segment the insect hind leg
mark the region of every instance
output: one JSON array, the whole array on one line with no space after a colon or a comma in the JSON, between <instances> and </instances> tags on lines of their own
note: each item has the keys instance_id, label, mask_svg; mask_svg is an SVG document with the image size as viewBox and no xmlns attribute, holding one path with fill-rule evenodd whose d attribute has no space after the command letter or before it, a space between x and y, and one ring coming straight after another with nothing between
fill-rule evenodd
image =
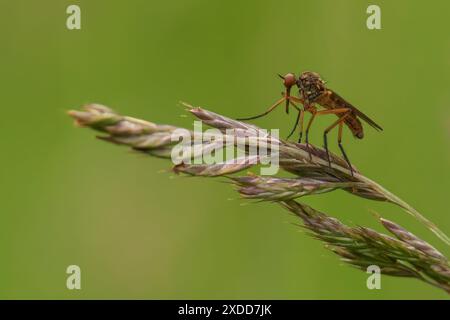
<instances>
[{"instance_id":1,"label":"insect hind leg","mask_svg":"<svg viewBox=\"0 0 450 320\"><path fill-rule=\"evenodd\" d=\"M342 135L343 123L342 121L339 125L338 140L338 145L344 158L347 163L347 164L349 167L352 176L353 178L354 174L353 168L345 151L342 145Z\"/></svg>"},{"instance_id":2,"label":"insect hind leg","mask_svg":"<svg viewBox=\"0 0 450 320\"><path fill-rule=\"evenodd\" d=\"M342 133L342 124L345 119L348 115L348 113L343 114L341 117L328 127L325 130L323 136L324 144L324 148L326 152L328 163L329 167L331 167L331 162L330 157L327 140L327 134L338 125L339 125L339 131L338 140L341 139Z\"/></svg>"}]
</instances>

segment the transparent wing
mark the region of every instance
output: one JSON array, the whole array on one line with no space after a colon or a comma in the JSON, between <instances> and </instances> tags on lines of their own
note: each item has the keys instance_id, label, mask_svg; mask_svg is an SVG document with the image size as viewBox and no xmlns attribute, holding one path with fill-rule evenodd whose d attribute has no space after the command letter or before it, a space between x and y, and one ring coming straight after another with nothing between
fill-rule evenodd
<instances>
[{"instance_id":1,"label":"transparent wing","mask_svg":"<svg viewBox=\"0 0 450 320\"><path fill-rule=\"evenodd\" d=\"M352 105L336 93L337 92L332 91L335 96L334 99L336 100L340 100L338 104L344 105L348 108L352 110L355 115L362 119L371 126L377 130L381 131L383 130L381 126L376 123L370 118L358 109Z\"/></svg>"}]
</instances>

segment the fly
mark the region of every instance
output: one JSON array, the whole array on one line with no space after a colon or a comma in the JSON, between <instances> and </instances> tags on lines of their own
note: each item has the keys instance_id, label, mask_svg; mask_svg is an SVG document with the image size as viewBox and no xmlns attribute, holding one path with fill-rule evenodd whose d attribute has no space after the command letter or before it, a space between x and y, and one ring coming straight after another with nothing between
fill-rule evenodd
<instances>
[{"instance_id":1,"label":"fly","mask_svg":"<svg viewBox=\"0 0 450 320\"><path fill-rule=\"evenodd\" d=\"M355 138L362 139L364 136L364 132L361 119L378 131L383 131L381 127L366 115L332 90L325 86L325 81L323 81L318 73L306 71L297 78L293 73L289 73L284 76L279 75L282 80L286 90L282 93L283 97L275 103L263 113L253 117L237 119L240 120L250 120L262 117L268 114L284 102L286 113L289 113L289 105L293 106L298 112L297 118L294 127L288 136L288 138L293 135L298 125L300 130L298 142L300 143L302 139L304 123L304 114L309 111L312 115L306 126L305 133L305 142L309 149L309 141L308 137L311 126L317 116L329 114L334 114L339 118L325 129L323 136L325 148L329 165L331 167L330 157L328 147L327 134L334 128L338 127L338 145L343 156L348 165L353 177L353 169L346 153L342 145L342 137L343 125L347 126ZM294 85L298 87L299 97L291 96L291 90ZM295 103L301 103L304 108L299 108ZM319 110L317 105L325 109ZM311 159L310 151L309 155Z\"/></svg>"}]
</instances>

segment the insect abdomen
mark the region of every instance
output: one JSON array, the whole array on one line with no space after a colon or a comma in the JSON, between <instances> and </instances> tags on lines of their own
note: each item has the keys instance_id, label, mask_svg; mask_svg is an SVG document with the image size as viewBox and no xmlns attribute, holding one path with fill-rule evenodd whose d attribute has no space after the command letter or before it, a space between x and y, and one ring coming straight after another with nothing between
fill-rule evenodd
<instances>
[{"instance_id":1,"label":"insect abdomen","mask_svg":"<svg viewBox=\"0 0 450 320\"><path fill-rule=\"evenodd\" d=\"M328 89L326 96L325 94L322 100L318 102L323 106L328 109L332 109L347 108L351 111L354 107L334 92ZM361 139L364 137L363 127L360 121L352 111L344 120L344 122L356 138ZM336 115L341 118L342 114L341 114Z\"/></svg>"},{"instance_id":2,"label":"insect abdomen","mask_svg":"<svg viewBox=\"0 0 450 320\"><path fill-rule=\"evenodd\" d=\"M363 127L359 119L355 116L351 114L352 115L347 116L345 120L344 121L345 123L351 131L355 138L362 139L364 136Z\"/></svg>"}]
</instances>

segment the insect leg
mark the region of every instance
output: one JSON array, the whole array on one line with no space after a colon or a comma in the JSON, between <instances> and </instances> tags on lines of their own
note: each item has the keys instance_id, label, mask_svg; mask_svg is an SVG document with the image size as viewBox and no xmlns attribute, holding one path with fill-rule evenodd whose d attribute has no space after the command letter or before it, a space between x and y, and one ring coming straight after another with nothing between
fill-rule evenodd
<instances>
[{"instance_id":1,"label":"insect leg","mask_svg":"<svg viewBox=\"0 0 450 320\"><path fill-rule=\"evenodd\" d=\"M283 97L274 104L263 113L259 115L251 117L245 118L240 118L235 120L250 120L262 117L270 113L271 112L278 106L287 99L284 97Z\"/></svg>"},{"instance_id":2,"label":"insect leg","mask_svg":"<svg viewBox=\"0 0 450 320\"><path fill-rule=\"evenodd\" d=\"M343 123L342 121L339 125L338 138L338 145L344 157L344 158L348 165L350 169L351 175L354 176L353 168L349 160L341 143L342 139Z\"/></svg>"},{"instance_id":3,"label":"insect leg","mask_svg":"<svg viewBox=\"0 0 450 320\"><path fill-rule=\"evenodd\" d=\"M304 111L302 108L300 115L300 120L299 124L300 130L299 136L298 143L301 143L303 132L304 115Z\"/></svg>"},{"instance_id":4,"label":"insect leg","mask_svg":"<svg viewBox=\"0 0 450 320\"><path fill-rule=\"evenodd\" d=\"M327 140L327 134L338 125L340 125L345 119L349 114L350 113L346 113L337 120L331 125L325 129L323 137L324 141L324 147L326 151L329 167L331 167L331 164L329 152ZM341 126L339 127L340 129L338 130L341 130Z\"/></svg>"},{"instance_id":5,"label":"insect leg","mask_svg":"<svg viewBox=\"0 0 450 320\"><path fill-rule=\"evenodd\" d=\"M290 96L289 99L292 101L298 102L299 103L304 104L304 100L300 98L298 98L294 96Z\"/></svg>"},{"instance_id":6,"label":"insect leg","mask_svg":"<svg viewBox=\"0 0 450 320\"><path fill-rule=\"evenodd\" d=\"M309 157L310 160L312 160L311 149L310 150L309 139L309 130L312 124L314 119L315 119L317 112L315 109L310 109L310 111L312 114L312 115L307 125L305 133L305 142L308 149Z\"/></svg>"},{"instance_id":7,"label":"insect leg","mask_svg":"<svg viewBox=\"0 0 450 320\"><path fill-rule=\"evenodd\" d=\"M309 145L309 130L313 121L317 115L334 114L344 113L349 111L349 109L347 108L342 108L330 109L318 111L314 108L309 107L308 111L312 112L312 116L309 121L306 129L305 136L305 141L308 148L310 160L312 160L312 158Z\"/></svg>"},{"instance_id":8,"label":"insect leg","mask_svg":"<svg viewBox=\"0 0 450 320\"><path fill-rule=\"evenodd\" d=\"M305 110L297 107L293 102L294 101L299 103L304 104L304 100L300 98L298 98L294 96L290 96L287 98L293 107L299 112L296 120L295 125L291 132L288 136L287 139L289 139L293 133L294 133L297 126L298 125L299 125L300 131L299 136L298 143L301 143L303 133L303 129L304 117ZM282 91L282 95L284 96L284 94Z\"/></svg>"},{"instance_id":9,"label":"insect leg","mask_svg":"<svg viewBox=\"0 0 450 320\"><path fill-rule=\"evenodd\" d=\"M296 106L293 102L289 100L289 102L296 110L297 108L298 114L295 123L295 124L289 135L287 136L286 140L288 140L292 135L295 131L299 122L300 118L302 118L302 115L304 111Z\"/></svg>"},{"instance_id":10,"label":"insect leg","mask_svg":"<svg viewBox=\"0 0 450 320\"><path fill-rule=\"evenodd\" d=\"M346 113L350 111L350 109L348 108L337 108L335 109L331 109L321 110L317 112L317 115L334 114Z\"/></svg>"}]
</instances>

